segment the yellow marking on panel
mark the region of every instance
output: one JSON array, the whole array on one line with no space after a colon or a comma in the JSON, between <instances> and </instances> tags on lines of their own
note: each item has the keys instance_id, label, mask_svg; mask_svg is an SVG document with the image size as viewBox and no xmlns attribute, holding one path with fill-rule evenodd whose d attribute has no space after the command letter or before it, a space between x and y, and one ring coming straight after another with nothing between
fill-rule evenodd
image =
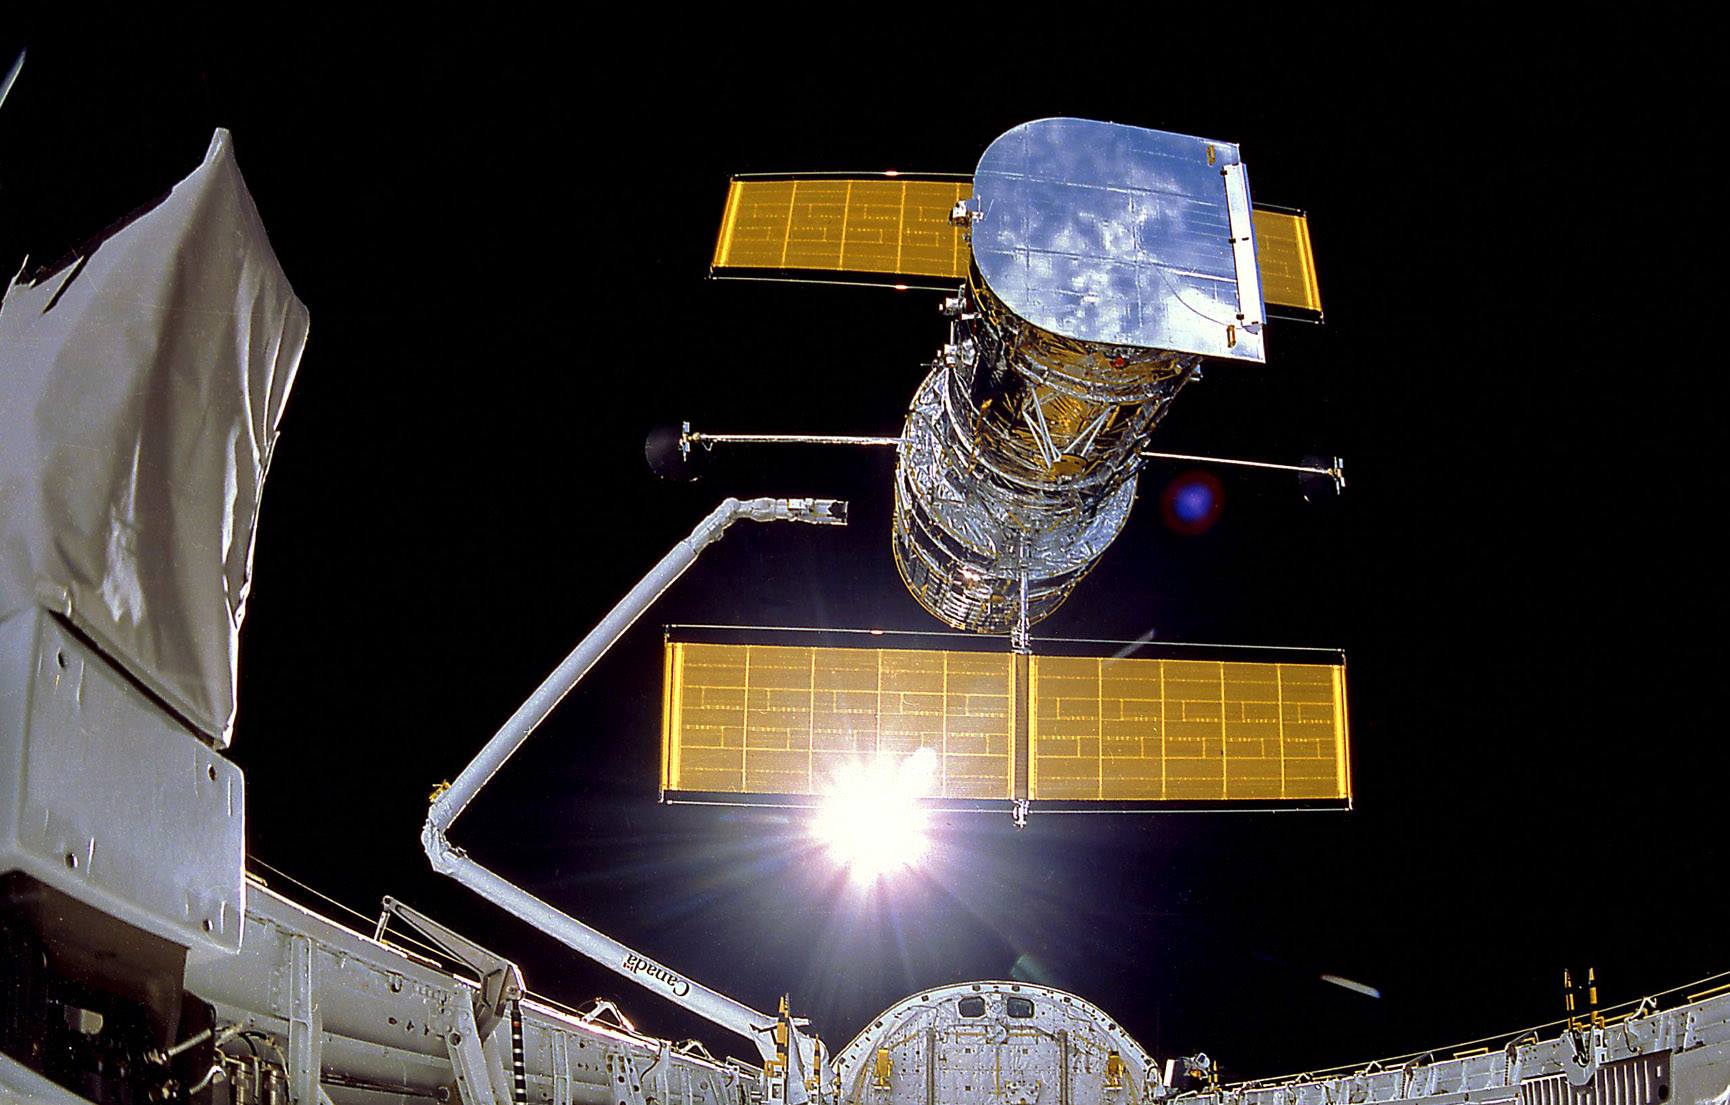
<instances>
[{"instance_id":1,"label":"yellow marking on panel","mask_svg":"<svg viewBox=\"0 0 1730 1105\"><path fill-rule=\"evenodd\" d=\"M1336 782L1338 790L1347 797L1351 794L1349 759L1349 713L1346 703L1345 669L1341 666L1334 670L1333 685L1335 710L1337 721L1335 732Z\"/></svg>"},{"instance_id":2,"label":"yellow marking on panel","mask_svg":"<svg viewBox=\"0 0 1730 1105\"><path fill-rule=\"evenodd\" d=\"M1305 215L1255 209L1252 214L1259 271L1264 301L1274 305L1299 308L1320 313L1322 308L1307 219Z\"/></svg>"},{"instance_id":3,"label":"yellow marking on panel","mask_svg":"<svg viewBox=\"0 0 1730 1105\"><path fill-rule=\"evenodd\" d=\"M1126 801L1173 801L1342 800L1350 797L1343 668L1336 665L1034 656L1030 673L1030 776L1033 800Z\"/></svg>"},{"instance_id":4,"label":"yellow marking on panel","mask_svg":"<svg viewBox=\"0 0 1730 1105\"><path fill-rule=\"evenodd\" d=\"M1037 715L1039 708L1037 697L1038 690L1029 673L1026 677L1027 683L1027 692L1025 696L1025 707L1029 716L1028 726L1027 761L1025 774L1029 796L1037 792L1039 787L1038 772L1039 767L1038 758L1030 754L1034 738L1031 718ZM1016 735L1016 744L1020 744L1020 732L1012 720L1011 732ZM1022 696L1018 694L1012 697L1012 708L1022 700ZM1030 660L1026 670L1031 671Z\"/></svg>"},{"instance_id":5,"label":"yellow marking on panel","mask_svg":"<svg viewBox=\"0 0 1730 1105\"><path fill-rule=\"evenodd\" d=\"M730 187L724 209L722 224L711 263L711 267L720 267L728 263L727 257L734 238L737 213L742 194L738 187Z\"/></svg>"},{"instance_id":6,"label":"yellow marking on panel","mask_svg":"<svg viewBox=\"0 0 1730 1105\"><path fill-rule=\"evenodd\" d=\"M1011 744L1011 799L1029 798L1032 790L1031 772L1032 761L1027 752L1030 735L1029 705L1032 685L1029 675L1029 655L1016 652L1011 659L1011 693L1009 705Z\"/></svg>"},{"instance_id":7,"label":"yellow marking on panel","mask_svg":"<svg viewBox=\"0 0 1730 1105\"><path fill-rule=\"evenodd\" d=\"M840 231L841 235L840 248L841 255L845 256L846 250L847 230L851 216L853 183L847 180L844 198L843 211Z\"/></svg>"},{"instance_id":8,"label":"yellow marking on panel","mask_svg":"<svg viewBox=\"0 0 1730 1105\"><path fill-rule=\"evenodd\" d=\"M899 190L898 201L897 227L905 225L906 217L906 192L904 188ZM902 251L904 243L901 235L896 234L896 254L895 263L892 271L898 273L902 272Z\"/></svg>"},{"instance_id":9,"label":"yellow marking on panel","mask_svg":"<svg viewBox=\"0 0 1730 1105\"><path fill-rule=\"evenodd\" d=\"M955 203L971 195L971 181L930 181L889 178L810 178L795 180L732 180L712 263L714 268L865 272L958 279L965 277L969 260L962 230L948 221Z\"/></svg>"},{"instance_id":10,"label":"yellow marking on panel","mask_svg":"<svg viewBox=\"0 0 1730 1105\"><path fill-rule=\"evenodd\" d=\"M677 771L675 743L672 739L673 721L678 712L676 701L682 682L676 670L678 656L672 649L666 649L664 658L663 710L661 752L661 785L664 790Z\"/></svg>"},{"instance_id":11,"label":"yellow marking on panel","mask_svg":"<svg viewBox=\"0 0 1730 1105\"><path fill-rule=\"evenodd\" d=\"M1001 799L1009 796L1011 781L1010 659L1008 654L891 649L853 649L669 642L668 674L678 685L668 697L666 789L674 791L744 794L817 795L847 765L885 757L897 762L925 747L938 757L928 796L942 798Z\"/></svg>"}]
</instances>

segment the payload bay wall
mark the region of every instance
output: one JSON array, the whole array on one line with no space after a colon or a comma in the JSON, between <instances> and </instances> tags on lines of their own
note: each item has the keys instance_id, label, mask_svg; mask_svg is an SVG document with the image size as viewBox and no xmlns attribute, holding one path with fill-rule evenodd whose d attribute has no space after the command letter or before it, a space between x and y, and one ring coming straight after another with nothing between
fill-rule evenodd
<instances>
[{"instance_id":1,"label":"payload bay wall","mask_svg":"<svg viewBox=\"0 0 1730 1105\"><path fill-rule=\"evenodd\" d=\"M423 1104L428 1100L476 1105L508 1105L513 1101L510 1024L501 1018L483 1038L475 1024L474 985L384 943L353 931L254 883L248 886L244 939L238 956L194 953L187 964L186 989L214 1006L217 1024L239 1024L262 1033L280 1049L292 1101L328 1100L335 1105ZM739 1105L760 1094L757 1069L709 1057L601 1020L569 1014L531 998L521 1002L526 1101L556 1105ZM246 1056L248 1046L240 1037L223 1046L231 1056Z\"/></svg>"},{"instance_id":2,"label":"payload bay wall","mask_svg":"<svg viewBox=\"0 0 1730 1105\"><path fill-rule=\"evenodd\" d=\"M1562 1105L1726 1105L1730 1100L1730 992L1723 992L1657 1011L1647 1002L1625 1017L1562 1032L1554 1039L1541 1039L1535 1031L1501 1046L1367 1064L1354 1070L1336 1070L1242 1084L1175 1097L1183 1105Z\"/></svg>"}]
</instances>

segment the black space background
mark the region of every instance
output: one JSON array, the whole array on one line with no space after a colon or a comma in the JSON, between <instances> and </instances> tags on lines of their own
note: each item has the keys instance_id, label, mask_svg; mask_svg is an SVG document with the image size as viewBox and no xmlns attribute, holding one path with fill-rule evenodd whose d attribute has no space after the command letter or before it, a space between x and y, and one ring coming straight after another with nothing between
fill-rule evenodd
<instances>
[{"instance_id":1,"label":"black space background","mask_svg":"<svg viewBox=\"0 0 1730 1105\"><path fill-rule=\"evenodd\" d=\"M724 494L820 494L853 500L851 529L738 528L613 651L455 827L453 839L542 896L696 978L764 1009L784 990L836 1045L905 992L1019 969L1095 1000L1162 1056L1204 1048L1246 1076L1443 1044L1558 1016L1561 967L1594 963L1611 1002L1727 968L1723 580L1723 305L1704 73L1684 28L1516 26L1489 12L1408 22L1227 16L1179 28L1153 8L1106 16L1064 8L985 34L991 13L930 8L896 16L818 12L798 35L645 10L628 30L575 20L478 25L467 9L362 24L287 10L4 31L32 53L0 120L0 262L58 255L191 171L217 125L227 126L277 252L314 322L262 513L233 756L247 771L252 852L364 911L392 892L521 960L533 988L571 1002L612 994L651 1032L749 1048L566 951L430 873L416 839L430 785L453 775L540 678L657 557ZM646 427L684 416L701 428L892 433L943 331L930 296L872 290L710 283L704 277L729 172L891 168L968 171L991 138L1027 118L1065 113L1238 140L1259 200L1310 209L1328 324L1276 326L1266 368L1220 366L1184 395L1155 439L1164 449L1283 459L1324 451L1346 456L1352 487L1334 507L1308 508L1284 479L1224 473L1226 513L1204 538L1171 534L1152 500L1175 471L1151 468L1129 529L1044 634L1342 646L1350 653L1357 810L1348 814L1041 817L1017 834L1002 816L950 817L929 871L866 899L851 895L785 819L656 804L661 621L933 629L898 583L887 547L890 455L812 450L739 453L692 487L657 483L641 462ZM1319 981L1326 972L1380 987L1379 1001Z\"/></svg>"}]
</instances>

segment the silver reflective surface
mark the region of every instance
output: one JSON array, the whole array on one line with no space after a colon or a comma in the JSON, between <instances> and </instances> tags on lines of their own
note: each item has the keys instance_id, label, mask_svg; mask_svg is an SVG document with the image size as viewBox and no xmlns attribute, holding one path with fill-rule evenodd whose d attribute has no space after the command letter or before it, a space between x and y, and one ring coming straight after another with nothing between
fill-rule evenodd
<instances>
[{"instance_id":1,"label":"silver reflective surface","mask_svg":"<svg viewBox=\"0 0 1730 1105\"><path fill-rule=\"evenodd\" d=\"M1120 532L1132 507L1144 441L1200 363L1197 355L1130 349L1133 358L1043 333L1012 314L984 288L961 290L950 337L914 398L900 439L891 545L898 570L912 595L933 615L959 629L980 632L1010 632L1024 611L1027 625L1035 624L1058 608Z\"/></svg>"},{"instance_id":2,"label":"silver reflective surface","mask_svg":"<svg viewBox=\"0 0 1730 1105\"><path fill-rule=\"evenodd\" d=\"M1041 329L1086 342L1159 349L1256 362L1265 360L1261 329L1262 305L1253 262L1253 242L1234 251L1233 229L1249 225L1249 188L1239 168L1229 197L1224 167L1240 165L1237 145L1195 137L1089 120L1058 118L1029 122L1004 133L984 152L973 179L981 217L972 227L972 253L984 282L1013 312ZM1250 265L1241 289L1238 275L1244 255Z\"/></svg>"},{"instance_id":3,"label":"silver reflective surface","mask_svg":"<svg viewBox=\"0 0 1730 1105\"><path fill-rule=\"evenodd\" d=\"M1024 578L1029 625L1035 624L1058 608L1122 529L1134 500L1136 467L1133 461L1107 473L1109 480L1085 490L1041 487L1030 481L999 472L982 462L977 413L948 406L951 369L939 364L920 386L905 424L897 471L891 547L898 570L911 593L930 613L954 627L975 632L1007 633L1018 617Z\"/></svg>"}]
</instances>

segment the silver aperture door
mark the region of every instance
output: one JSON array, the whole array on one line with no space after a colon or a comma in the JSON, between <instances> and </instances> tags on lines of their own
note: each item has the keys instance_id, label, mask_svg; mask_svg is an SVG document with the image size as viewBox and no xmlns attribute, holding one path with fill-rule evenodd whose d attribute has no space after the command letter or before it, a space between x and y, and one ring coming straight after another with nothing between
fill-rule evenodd
<instances>
[{"instance_id":1,"label":"silver aperture door","mask_svg":"<svg viewBox=\"0 0 1730 1105\"><path fill-rule=\"evenodd\" d=\"M1263 306L1255 258L1249 187L1235 143L1083 119L1055 118L1024 123L999 137L983 154L974 177L978 219L972 229L972 253L984 282L1015 314L1045 330L1089 343L1162 349L1259 363L1265 359L1261 329Z\"/></svg>"}]
</instances>

